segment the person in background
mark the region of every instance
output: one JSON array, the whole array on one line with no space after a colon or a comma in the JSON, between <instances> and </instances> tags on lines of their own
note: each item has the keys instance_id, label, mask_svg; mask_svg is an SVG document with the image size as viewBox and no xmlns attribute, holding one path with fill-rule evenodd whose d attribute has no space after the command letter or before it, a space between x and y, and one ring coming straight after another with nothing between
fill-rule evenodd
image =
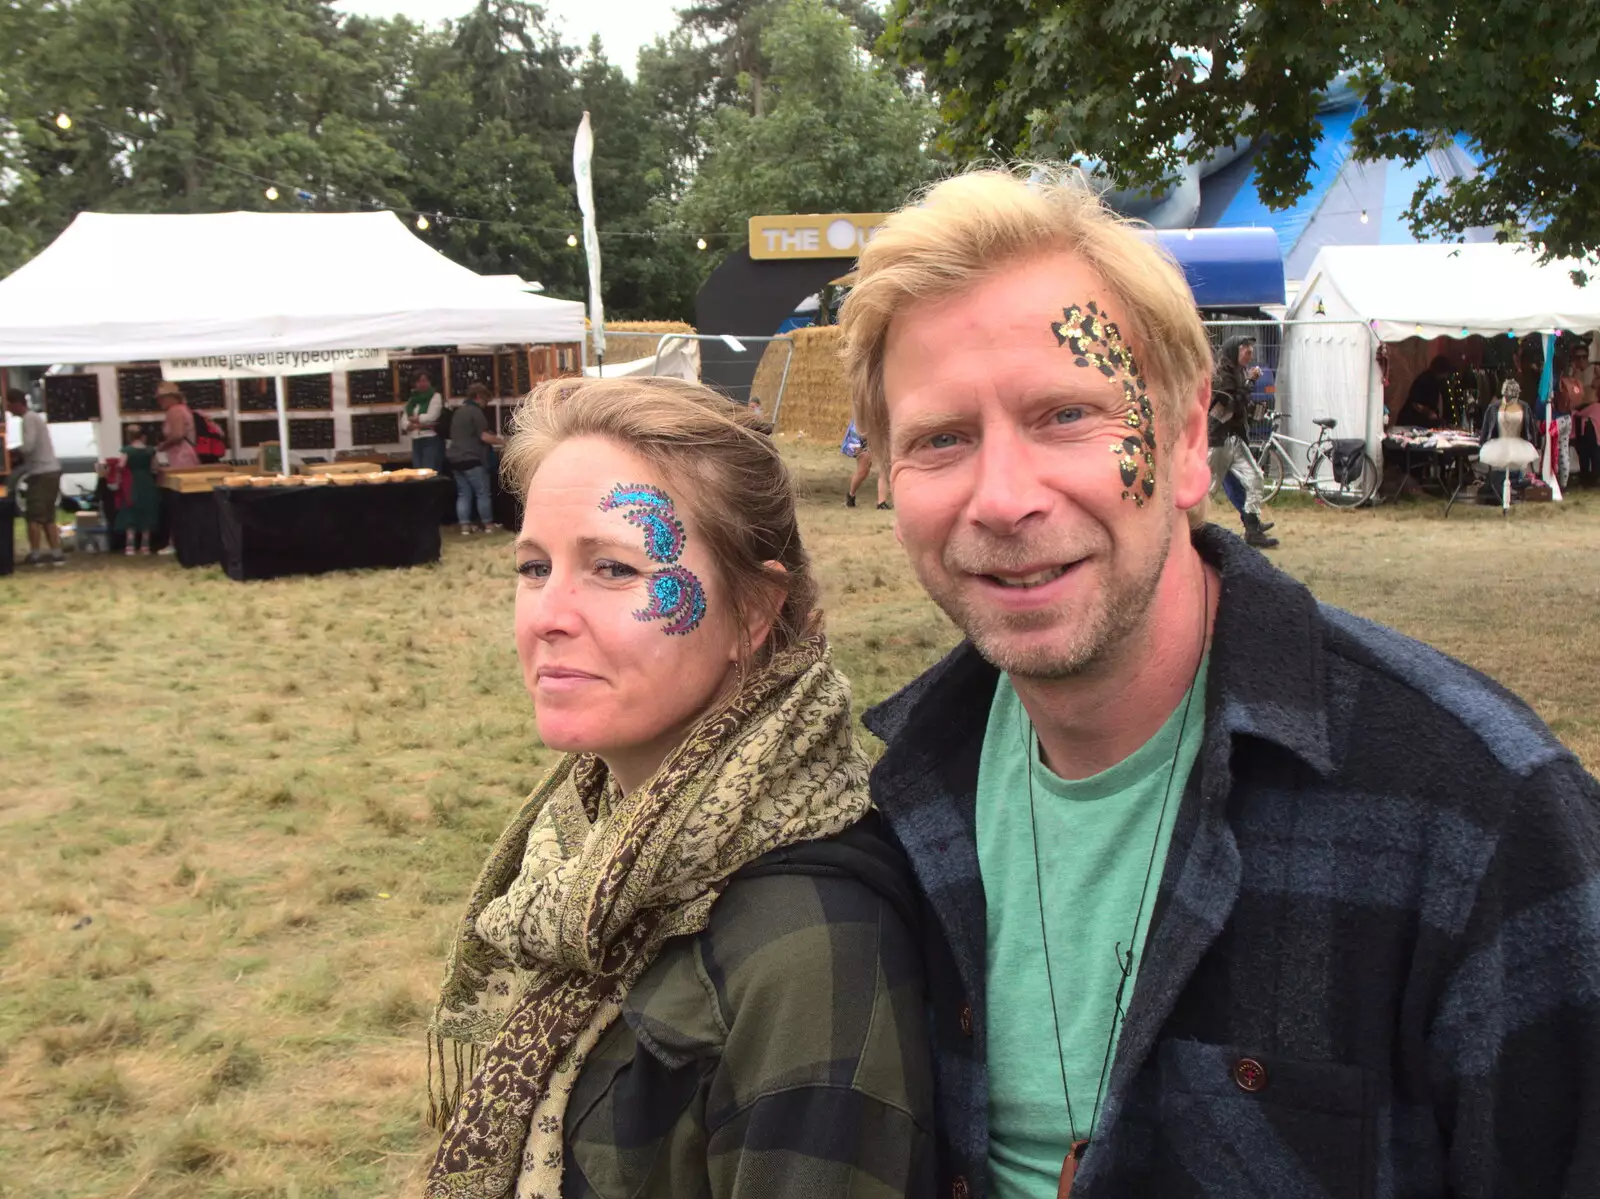
<instances>
[{"instance_id":1,"label":"person in background","mask_svg":"<svg viewBox=\"0 0 1600 1199\"><path fill-rule=\"evenodd\" d=\"M489 471L493 445L502 444L502 439L490 431L488 418L482 406L488 395L488 389L483 383L474 383L469 386L464 402L453 412L446 455L454 476L459 530L463 536L476 532L489 533L494 526ZM472 523L474 499L476 504L477 526Z\"/></svg>"},{"instance_id":2,"label":"person in background","mask_svg":"<svg viewBox=\"0 0 1600 1199\"><path fill-rule=\"evenodd\" d=\"M9 481L12 489L25 480L27 485L23 510L30 549L25 562L30 565L38 565L47 560L54 566L65 565L56 511L60 495L61 466L55 454L45 414L30 409L26 393L13 387L7 391L5 410L22 421L20 454L21 468L13 470Z\"/></svg>"},{"instance_id":3,"label":"person in background","mask_svg":"<svg viewBox=\"0 0 1600 1199\"><path fill-rule=\"evenodd\" d=\"M1583 384L1577 370L1576 355L1568 355L1560 370L1551 397L1552 442L1550 449L1553 470L1560 487L1564 490L1569 486L1572 467L1574 411L1585 406Z\"/></svg>"},{"instance_id":4,"label":"person in background","mask_svg":"<svg viewBox=\"0 0 1600 1199\"><path fill-rule=\"evenodd\" d=\"M159 523L160 497L155 468L155 449L149 448L143 426L133 426L128 444L121 449L126 482L119 488L127 500L118 507L115 528L126 536L124 553L130 556L140 553L148 555L153 552L151 543Z\"/></svg>"},{"instance_id":5,"label":"person in background","mask_svg":"<svg viewBox=\"0 0 1600 1199\"><path fill-rule=\"evenodd\" d=\"M870 808L866 757L853 729L850 685L833 663L817 606L818 588L797 522L794 480L779 449L746 409L696 383L655 378L555 380L539 385L519 411L505 457L506 484L525 502L515 558L514 640L541 744L560 755L492 850L459 922L431 1032L431 1117L444 1133L423 1192L428 1198L923 1199L934 1194L933 1087L922 1021L925 988L912 924L916 895L905 861Z\"/></svg>"},{"instance_id":6,"label":"person in background","mask_svg":"<svg viewBox=\"0 0 1600 1199\"><path fill-rule=\"evenodd\" d=\"M1600 483L1600 431L1596 428L1600 417L1600 393L1597 389L1596 367L1590 362L1590 349L1587 343L1580 343L1573 352L1574 374L1580 385L1580 393L1572 410L1581 486L1592 487Z\"/></svg>"},{"instance_id":7,"label":"person in background","mask_svg":"<svg viewBox=\"0 0 1600 1199\"><path fill-rule=\"evenodd\" d=\"M1260 375L1260 368L1253 365L1255 338L1241 335L1230 338L1222 346L1213 383L1213 395L1208 424L1209 463L1215 486L1221 486L1240 514L1247 544L1260 549L1275 548L1280 543L1270 535L1260 516L1264 479L1248 445L1248 417L1254 384ZM1237 480L1239 498L1225 485L1230 478Z\"/></svg>"},{"instance_id":8,"label":"person in background","mask_svg":"<svg viewBox=\"0 0 1600 1199\"><path fill-rule=\"evenodd\" d=\"M436 432L444 407L444 397L433 387L429 376L423 371L415 376L413 390L406 401L403 420L405 431L411 435L412 464L414 468L431 468L443 474L446 467L446 456L444 447Z\"/></svg>"},{"instance_id":9,"label":"person in background","mask_svg":"<svg viewBox=\"0 0 1600 1199\"><path fill-rule=\"evenodd\" d=\"M1427 369L1414 380L1395 423L1400 426L1435 428L1443 424L1444 401L1443 383L1453 370L1449 359L1441 355L1434 358Z\"/></svg>"},{"instance_id":10,"label":"person in background","mask_svg":"<svg viewBox=\"0 0 1600 1199\"><path fill-rule=\"evenodd\" d=\"M873 462L871 450L866 438L860 435L852 421L847 431L846 446L851 444L853 434L856 451L854 455L855 467L847 490L846 507L856 508L857 491L872 470ZM887 473L880 469L877 478L877 509L890 510Z\"/></svg>"},{"instance_id":11,"label":"person in background","mask_svg":"<svg viewBox=\"0 0 1600 1199\"><path fill-rule=\"evenodd\" d=\"M184 469L201 465L195 446L196 436L194 415L177 383L164 379L156 388L156 400L164 415L162 437L155 448L165 454L167 468L172 469Z\"/></svg>"}]
</instances>

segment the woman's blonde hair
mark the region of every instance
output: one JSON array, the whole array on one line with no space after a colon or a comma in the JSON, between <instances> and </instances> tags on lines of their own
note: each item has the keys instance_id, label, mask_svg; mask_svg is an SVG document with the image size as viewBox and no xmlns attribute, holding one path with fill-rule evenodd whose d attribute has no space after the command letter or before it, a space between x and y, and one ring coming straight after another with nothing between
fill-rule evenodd
<instances>
[{"instance_id":1,"label":"woman's blonde hair","mask_svg":"<svg viewBox=\"0 0 1600 1199\"><path fill-rule=\"evenodd\" d=\"M1021 166L1013 170L990 168L963 173L934 185L918 201L893 214L868 243L860 257L855 283L842 309L843 353L856 423L886 460L892 451L882 368L892 320L912 304L951 296L1004 269L1057 251L1071 254L1093 269L1105 283L1123 333L1153 394L1159 420L1175 431L1175 419L1212 375L1212 351L1182 271L1142 227L1113 213L1079 174L1036 166Z\"/></svg>"},{"instance_id":2,"label":"woman's blonde hair","mask_svg":"<svg viewBox=\"0 0 1600 1199\"><path fill-rule=\"evenodd\" d=\"M502 477L507 487L524 499L540 464L557 445L576 437L601 437L638 456L662 473L675 503L687 511L709 551L738 625L742 628L757 611L773 615L772 630L758 653L743 652L743 665L750 666L793 646L820 626L817 585L798 527L795 484L767 428L752 411L699 384L652 376L638 379L556 379L537 386L520 406L503 456ZM784 597L773 614L773 598Z\"/></svg>"}]
</instances>

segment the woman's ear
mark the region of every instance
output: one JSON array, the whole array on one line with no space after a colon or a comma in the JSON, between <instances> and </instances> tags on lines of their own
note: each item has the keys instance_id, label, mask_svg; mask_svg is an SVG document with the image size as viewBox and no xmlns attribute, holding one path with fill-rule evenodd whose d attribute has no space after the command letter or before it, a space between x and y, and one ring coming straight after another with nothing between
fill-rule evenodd
<instances>
[{"instance_id":1,"label":"woman's ear","mask_svg":"<svg viewBox=\"0 0 1600 1199\"><path fill-rule=\"evenodd\" d=\"M763 646L777 620L786 596L785 588L773 581L764 588L763 601L751 608L742 631L747 654L753 654ZM779 560L768 560L762 564L770 572L787 574L787 569Z\"/></svg>"}]
</instances>

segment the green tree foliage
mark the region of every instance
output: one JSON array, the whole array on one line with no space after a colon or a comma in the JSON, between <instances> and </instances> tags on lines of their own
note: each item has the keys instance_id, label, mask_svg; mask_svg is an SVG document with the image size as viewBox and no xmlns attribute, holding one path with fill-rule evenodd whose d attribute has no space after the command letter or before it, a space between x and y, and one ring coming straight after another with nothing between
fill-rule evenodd
<instances>
[{"instance_id":1,"label":"green tree foliage","mask_svg":"<svg viewBox=\"0 0 1600 1199\"><path fill-rule=\"evenodd\" d=\"M909 90L867 57L849 20L822 0L790 0L773 11L761 45L771 67L765 82L764 116L756 117L753 107L727 105L716 112L707 135L710 149L688 189L681 209L686 226L728 232L733 246L743 243L751 215L829 211L875 211L898 206L936 169L924 146L931 135L932 108L919 92Z\"/></svg>"},{"instance_id":2,"label":"green tree foliage","mask_svg":"<svg viewBox=\"0 0 1600 1199\"><path fill-rule=\"evenodd\" d=\"M201 211L266 205L256 174L310 190L316 203L342 208L353 197L390 198L400 161L383 134L393 115L385 93L415 32L406 22L340 21L318 0L15 0L0 9L0 269L12 269L46 243L80 210ZM58 111L73 115L74 126L63 131L53 121Z\"/></svg>"},{"instance_id":3,"label":"green tree foliage","mask_svg":"<svg viewBox=\"0 0 1600 1199\"><path fill-rule=\"evenodd\" d=\"M864 0L809 0L791 10L775 0L730 0L692 5L679 29L640 54L636 84L607 59L597 40L585 50L562 43L540 5L522 0L464 0L461 18L429 30L401 18L374 21L339 13L325 0L8 0L0 5L0 276L48 245L79 211L193 212L235 209L325 211L388 209L428 218L417 234L472 269L538 279L552 296L582 298L588 285L583 253L566 242L580 228L571 168L572 139L583 112L590 111L596 144L594 171L608 313L616 317L686 318L713 255L695 249L698 236L724 250L752 210L873 206L894 201L926 174L927 105L868 64L844 11L875 36L876 10ZM737 189L740 155L751 155L760 186Z\"/></svg>"},{"instance_id":4,"label":"green tree foliage","mask_svg":"<svg viewBox=\"0 0 1600 1199\"><path fill-rule=\"evenodd\" d=\"M961 154L1100 159L1127 185L1160 186L1176 167L1244 137L1261 140L1257 185L1266 203L1285 206L1304 194L1318 132L1318 95L1349 71L1368 99L1352 133L1359 156L1417 161L1441 140L1464 134L1485 158L1486 169L1474 178L1441 187L1431 180L1420 186L1406 215L1419 235L1454 234L1478 225L1532 229L1548 255L1592 254L1600 248L1600 27L1591 6L1516 0L1374 2L1370 0L1295 0L1282 4L1220 4L1204 0L1071 0L1045 6L1021 0L896 0L882 45L940 96L944 145Z\"/></svg>"}]
</instances>

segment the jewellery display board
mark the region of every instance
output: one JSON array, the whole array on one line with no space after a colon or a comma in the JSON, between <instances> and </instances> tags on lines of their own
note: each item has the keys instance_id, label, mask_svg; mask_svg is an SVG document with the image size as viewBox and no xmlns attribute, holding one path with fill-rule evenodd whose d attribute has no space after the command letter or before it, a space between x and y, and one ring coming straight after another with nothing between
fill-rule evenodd
<instances>
[{"instance_id":1,"label":"jewellery display board","mask_svg":"<svg viewBox=\"0 0 1600 1199\"><path fill-rule=\"evenodd\" d=\"M276 412L275 380L266 378L248 378L239 380L238 397L238 408L239 412Z\"/></svg>"},{"instance_id":2,"label":"jewellery display board","mask_svg":"<svg viewBox=\"0 0 1600 1199\"><path fill-rule=\"evenodd\" d=\"M416 376L420 373L427 374L433 387L442 391L446 383L445 356L433 356L398 359L391 362L391 369L394 381L394 394L398 397L397 402L403 403L413 390Z\"/></svg>"},{"instance_id":3,"label":"jewellery display board","mask_svg":"<svg viewBox=\"0 0 1600 1199\"><path fill-rule=\"evenodd\" d=\"M373 446L394 444L400 440L399 413L356 413L351 416L351 444L358 446Z\"/></svg>"},{"instance_id":4,"label":"jewellery display board","mask_svg":"<svg viewBox=\"0 0 1600 1199\"><path fill-rule=\"evenodd\" d=\"M292 450L311 450L315 449L330 450L335 449L335 423L332 417L326 418L295 418L290 420L289 443Z\"/></svg>"},{"instance_id":5,"label":"jewellery display board","mask_svg":"<svg viewBox=\"0 0 1600 1199\"><path fill-rule=\"evenodd\" d=\"M332 374L290 376L286 382L286 408L292 411L331 411L333 406L332 395Z\"/></svg>"},{"instance_id":6,"label":"jewellery display board","mask_svg":"<svg viewBox=\"0 0 1600 1199\"><path fill-rule=\"evenodd\" d=\"M527 350L504 351L497 355L497 395L504 398L519 397L531 390L532 383L529 367L529 359Z\"/></svg>"},{"instance_id":7,"label":"jewellery display board","mask_svg":"<svg viewBox=\"0 0 1600 1199\"><path fill-rule=\"evenodd\" d=\"M346 372L348 403L353 407L385 405L400 402L395 396L395 378L390 368Z\"/></svg>"},{"instance_id":8,"label":"jewellery display board","mask_svg":"<svg viewBox=\"0 0 1600 1199\"><path fill-rule=\"evenodd\" d=\"M464 397L472 383L481 383L488 387L491 395L495 394L496 357L492 354L460 354L448 356L449 381L448 394L453 397Z\"/></svg>"},{"instance_id":9,"label":"jewellery display board","mask_svg":"<svg viewBox=\"0 0 1600 1199\"><path fill-rule=\"evenodd\" d=\"M99 377L93 374L47 376L44 380L44 395L47 420L51 423L59 423L100 420Z\"/></svg>"},{"instance_id":10,"label":"jewellery display board","mask_svg":"<svg viewBox=\"0 0 1600 1199\"><path fill-rule=\"evenodd\" d=\"M116 372L119 410L123 413L156 413L160 411L156 398L156 387L163 380L159 365L141 365L137 366L119 367Z\"/></svg>"},{"instance_id":11,"label":"jewellery display board","mask_svg":"<svg viewBox=\"0 0 1600 1199\"><path fill-rule=\"evenodd\" d=\"M254 420L240 420L238 427L239 446L243 449L252 449L268 441L278 440L278 428L276 420L256 419Z\"/></svg>"},{"instance_id":12,"label":"jewellery display board","mask_svg":"<svg viewBox=\"0 0 1600 1199\"><path fill-rule=\"evenodd\" d=\"M189 407L194 410L223 411L227 408L224 386L222 379L210 379L181 382L177 383Z\"/></svg>"}]
</instances>

